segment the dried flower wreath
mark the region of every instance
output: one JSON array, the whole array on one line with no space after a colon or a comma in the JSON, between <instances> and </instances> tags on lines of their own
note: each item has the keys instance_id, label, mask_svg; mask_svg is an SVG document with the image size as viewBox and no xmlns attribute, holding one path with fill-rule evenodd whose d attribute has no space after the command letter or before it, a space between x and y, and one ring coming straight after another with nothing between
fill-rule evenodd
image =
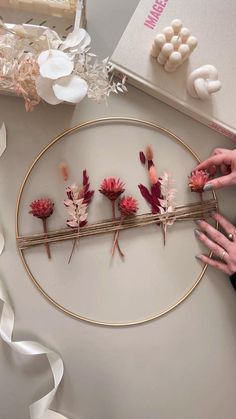
<instances>
[{"instance_id":1,"label":"dried flower wreath","mask_svg":"<svg viewBox=\"0 0 236 419\"><path fill-rule=\"evenodd\" d=\"M211 176L205 171L194 171L188 178L188 184L190 191L200 193L201 201L182 206L176 206L176 190L173 186L174 182L172 177L167 171L158 177L152 148L148 146L145 152L139 152L140 162L148 169L149 188L142 184L137 185L141 194L151 208L151 213L137 215L138 203L136 199L131 196L122 196L125 191L125 184L120 178L112 177L105 178L100 185L99 192L105 196L111 202L112 216L111 220L88 225L88 208L96 191L90 189L90 182L86 170L83 171L83 179L81 187L74 182L66 188L67 199L63 201L69 216L66 223L69 228L53 232L48 232L46 221L54 212L54 203L49 199L44 198L33 201L30 205L30 213L43 221L44 233L31 236L24 236L18 237L19 248L23 250L32 246L44 244L46 248L48 257L51 258L49 244L66 240L73 240L73 245L68 263L70 263L75 248L79 243L79 238L112 232L114 236L111 251L113 257L116 247L123 259L125 254L121 251L118 239L121 230L155 224L162 227L164 245L166 244L167 228L177 221L195 220L204 217L210 216L217 208L217 201L213 199L206 201L202 200L203 188ZM67 181L69 177L69 167L65 162L61 162L59 168L63 180ZM116 215L116 208L120 214L117 219Z\"/></svg>"}]
</instances>

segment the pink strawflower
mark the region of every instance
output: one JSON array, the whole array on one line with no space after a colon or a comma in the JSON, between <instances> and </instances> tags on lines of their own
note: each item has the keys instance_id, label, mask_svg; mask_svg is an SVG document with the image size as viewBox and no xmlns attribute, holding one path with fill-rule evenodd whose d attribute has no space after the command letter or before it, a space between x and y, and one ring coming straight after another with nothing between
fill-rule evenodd
<instances>
[{"instance_id":1,"label":"pink strawflower","mask_svg":"<svg viewBox=\"0 0 236 419\"><path fill-rule=\"evenodd\" d=\"M133 215L137 212L138 208L138 203L136 199L135 200L132 196L128 196L122 198L119 203L119 207L120 211L123 216Z\"/></svg>"},{"instance_id":2,"label":"pink strawflower","mask_svg":"<svg viewBox=\"0 0 236 419\"><path fill-rule=\"evenodd\" d=\"M41 219L45 219L49 217L53 213L54 209L54 203L49 199L42 198L32 202L30 205L31 211L30 209L29 213Z\"/></svg>"},{"instance_id":3,"label":"pink strawflower","mask_svg":"<svg viewBox=\"0 0 236 419\"><path fill-rule=\"evenodd\" d=\"M112 201L114 201L123 193L125 189L124 188L125 184L119 178L111 177L107 177L109 178L105 178L101 184L99 191Z\"/></svg>"},{"instance_id":4,"label":"pink strawflower","mask_svg":"<svg viewBox=\"0 0 236 419\"><path fill-rule=\"evenodd\" d=\"M138 208L138 202L132 196L128 196L120 199L119 204L119 209L121 214L119 226L121 226L126 216L134 215L137 212ZM113 243L112 248L112 256L114 255L115 249L116 246L118 242L118 238L120 230L117 230L115 234Z\"/></svg>"},{"instance_id":5,"label":"pink strawflower","mask_svg":"<svg viewBox=\"0 0 236 419\"><path fill-rule=\"evenodd\" d=\"M191 191L193 192L197 192L202 193L205 185L209 180L210 178L210 176L208 172L204 170L196 170L192 172L188 179L188 185Z\"/></svg>"},{"instance_id":6,"label":"pink strawflower","mask_svg":"<svg viewBox=\"0 0 236 419\"><path fill-rule=\"evenodd\" d=\"M157 173L156 169L154 165L152 165L149 169L149 177L151 184L155 185L158 181Z\"/></svg>"},{"instance_id":7,"label":"pink strawflower","mask_svg":"<svg viewBox=\"0 0 236 419\"><path fill-rule=\"evenodd\" d=\"M41 219L43 223L43 227L45 236L47 239L47 218L51 216L54 210L54 204L50 199L42 198L32 202L30 205L31 211L30 209L29 213L36 217ZM45 246L47 254L49 259L51 259L51 254L49 244L48 242L45 242Z\"/></svg>"}]
</instances>

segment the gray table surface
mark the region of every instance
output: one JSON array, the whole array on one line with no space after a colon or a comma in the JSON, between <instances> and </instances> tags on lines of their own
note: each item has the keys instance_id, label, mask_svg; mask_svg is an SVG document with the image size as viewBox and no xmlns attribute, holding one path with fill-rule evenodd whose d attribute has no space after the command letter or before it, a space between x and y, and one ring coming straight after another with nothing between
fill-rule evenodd
<instances>
[{"instance_id":1,"label":"gray table surface","mask_svg":"<svg viewBox=\"0 0 236 419\"><path fill-rule=\"evenodd\" d=\"M204 279L190 297L173 312L156 321L144 325L118 329L93 326L70 318L58 311L43 299L27 277L17 253L15 242L14 217L16 200L21 181L28 167L37 154L57 133L81 121L102 116L122 115L139 117L157 122L176 133L195 149L203 160L214 147L234 148L235 144L231 141L130 86L128 95L110 97L109 106L94 104L86 100L74 109L65 106L59 107L41 106L32 114L26 114L22 102L16 98L0 96L0 122L5 121L8 128L8 147L0 163L0 193L1 199L0 218L6 237L6 248L1 258L1 275L6 283L11 295L16 315L14 340L36 339L60 352L65 364L65 375L53 405L54 409L73 419L191 419L235 419L236 343L235 323L236 317L236 296L226 276L210 269ZM14 353L2 342L0 348L1 373L0 378L0 419L24 419L29 417L28 406L51 388L52 380L47 361L43 358L31 359ZM92 36L94 49L102 56L110 55L123 31L138 1L119 2L112 0L88 0L88 31ZM235 215L235 190L226 190L219 193L222 212L232 219Z\"/></svg>"}]
</instances>

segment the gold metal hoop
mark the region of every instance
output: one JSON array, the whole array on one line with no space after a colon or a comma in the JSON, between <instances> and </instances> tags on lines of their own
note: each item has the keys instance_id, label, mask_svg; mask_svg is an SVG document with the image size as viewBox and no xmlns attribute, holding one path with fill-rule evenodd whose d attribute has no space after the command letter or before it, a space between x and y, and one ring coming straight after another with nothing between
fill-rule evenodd
<instances>
[{"instance_id":1,"label":"gold metal hoop","mask_svg":"<svg viewBox=\"0 0 236 419\"><path fill-rule=\"evenodd\" d=\"M33 169L42 156L57 142L68 135L85 128L103 124L118 123L124 123L142 125L165 133L174 140L181 144L184 148L186 148L199 164L200 160L192 148L176 135L170 131L162 127L155 123L136 118L126 117L107 117L105 118L101 118L84 122L64 131L50 142L42 151L34 161L28 171L21 186L17 201L16 210L16 238L19 238L19 210L22 198L22 195L27 181ZM168 307L155 315L139 320L130 322L116 323L94 320L75 313L67 309L53 299L41 286L32 273L25 258L24 251L18 248L19 253L24 267L30 278L36 287L47 300L56 307L71 317L85 321L89 323L107 326L121 327L122 326L130 326L145 323L158 318L162 316L175 308L188 297L200 282L207 268L207 263L203 268L200 274L191 288L174 304ZM215 192L212 190L213 198L217 199ZM212 256L212 252L209 255L210 258ZM218 222L215 227L218 228Z\"/></svg>"}]
</instances>

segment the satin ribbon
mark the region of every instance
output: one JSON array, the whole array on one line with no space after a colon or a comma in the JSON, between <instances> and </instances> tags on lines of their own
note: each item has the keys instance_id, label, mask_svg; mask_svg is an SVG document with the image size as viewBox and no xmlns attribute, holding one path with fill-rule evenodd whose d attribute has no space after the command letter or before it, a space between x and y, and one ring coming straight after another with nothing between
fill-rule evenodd
<instances>
[{"instance_id":1,"label":"satin ribbon","mask_svg":"<svg viewBox=\"0 0 236 419\"><path fill-rule=\"evenodd\" d=\"M0 280L0 299L3 303L2 313L0 323L0 334L3 340L14 350L21 354L33 356L45 354L46 355L53 374L54 382L54 386L52 390L40 399L30 405L29 409L30 411L30 419L69 419L64 416L54 411L48 409L56 393L62 379L64 372L64 368L62 359L57 353L37 342L33 341L20 341L16 342L12 340L12 337L14 325L14 314L6 288L2 280Z\"/></svg>"},{"instance_id":2,"label":"satin ribbon","mask_svg":"<svg viewBox=\"0 0 236 419\"><path fill-rule=\"evenodd\" d=\"M11 304L10 299L3 281L0 278L0 299L3 303L3 307L0 322L0 337L14 350L25 355L35 356L44 354L47 358L54 378L54 386L52 390L43 397L30 405L29 409L30 413L30 419L69 419L64 416L54 411L48 409L56 393L62 379L64 372L64 368L62 359L57 353L37 342L33 341L20 341L16 342L12 340L12 336L14 327L14 312ZM4 245L4 239L1 248L1 255Z\"/></svg>"}]
</instances>

